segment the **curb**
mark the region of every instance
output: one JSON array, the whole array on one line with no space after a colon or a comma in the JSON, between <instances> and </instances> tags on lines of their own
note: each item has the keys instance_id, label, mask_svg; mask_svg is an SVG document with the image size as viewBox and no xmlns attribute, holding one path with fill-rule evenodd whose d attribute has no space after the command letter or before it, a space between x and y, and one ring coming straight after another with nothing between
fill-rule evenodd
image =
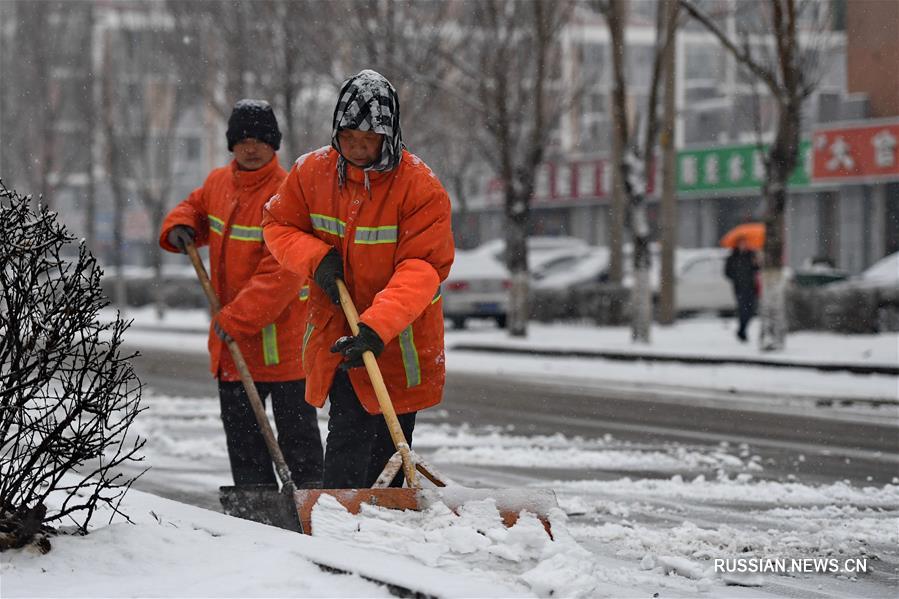
<instances>
[{"instance_id":1,"label":"curb","mask_svg":"<svg viewBox=\"0 0 899 599\"><path fill-rule=\"evenodd\" d=\"M750 358L728 357L691 356L664 354L645 354L626 352L575 350L528 348L513 347L497 345L476 345L463 343L453 345L447 349L458 351L466 351L492 353L505 353L521 355L571 358L586 358L623 361L638 361L703 365L750 365L779 368L799 368L831 372L847 372L855 374L873 374L899 376L899 366L854 364L825 362L790 362Z\"/></svg>"}]
</instances>

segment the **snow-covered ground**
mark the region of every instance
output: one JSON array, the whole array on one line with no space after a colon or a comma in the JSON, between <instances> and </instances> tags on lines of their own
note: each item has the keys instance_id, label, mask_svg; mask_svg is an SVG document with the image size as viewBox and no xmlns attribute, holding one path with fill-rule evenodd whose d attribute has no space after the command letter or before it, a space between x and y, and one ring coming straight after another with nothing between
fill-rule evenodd
<instances>
[{"instance_id":1,"label":"snow-covered ground","mask_svg":"<svg viewBox=\"0 0 899 599\"><path fill-rule=\"evenodd\" d=\"M354 547L325 538L314 538L230 517L133 490L128 493L122 507L133 523L117 518L110 524L100 524L107 513L96 516L97 526L86 536L62 536L51 538L52 550L44 556L25 549L1 554L0 575L4 597L391 597L387 588L363 577L402 582L413 581L425 593L475 597L484 589L494 596L512 596L513 590L486 580L468 579L450 575L409 558ZM353 575L325 572L317 564L355 571Z\"/></svg>"},{"instance_id":2,"label":"snow-covered ground","mask_svg":"<svg viewBox=\"0 0 899 599\"><path fill-rule=\"evenodd\" d=\"M330 500L320 503L314 514L314 538L241 521L137 492L129 493L124 510L136 524L96 519L97 529L86 537L54 537L54 549L45 557L18 550L0 555L2 596L106 597L317 596L367 597L388 596L387 590L357 576L341 576L321 571L312 562L346 569L439 596L640 597L658 595L665 597L885 597L893 595L899 576L899 478L884 486L856 487L843 482L812 484L764 480L765 463L746 446L635 445L607 436L591 440L563 435L525 436L503 429L422 422L416 428L416 448L439 465L589 468L596 472L592 479L529 483L556 489L561 509L552 515L553 540L532 517L509 530L502 527L490 501L468 505L457 515L439 505L419 514L370 508L355 516ZM144 398L147 409L135 423L135 432L146 438L147 478L166 477L185 487L212 489L230 482L216 399L159 395L150 390ZM739 557L766 559L837 559L841 569L846 560L867 559L868 574L849 572L748 575L714 572L714 560ZM197 477L197 464L207 469Z\"/></svg>"},{"instance_id":3,"label":"snow-covered ground","mask_svg":"<svg viewBox=\"0 0 899 599\"><path fill-rule=\"evenodd\" d=\"M136 524L97 522L97 529L86 537L58 537L50 554L38 557L22 550L0 554L1 596L183 596L387 596L387 590L362 578L323 572L311 562L324 562L439 596L642 597L893 597L899 589L899 477L888 484L865 486L838 480L814 483L767 476L767 464L749 444L688 445L673 443L636 444L607 435L592 439L562 435L524 435L507 428L447 424L436 410L416 426L415 448L463 484L479 485L500 471L515 470L502 480L524 486L549 486L556 491L561 509L552 515L554 539L547 537L534 519L524 518L513 530L501 527L489 502L471 505L457 515L437 505L425 513L401 513L373 508L354 516L329 500L319 504L314 515L315 538L306 538L132 491L125 508ZM716 367L475 353L448 350L447 363L451 371L513 374L518 378L553 376L559 383L678 387L690 398L700 390L734 389L736 397L788 394L897 400L897 377L828 373L806 368ZM180 489L192 501L205 492L208 508L218 486L231 483L216 399L163 396L149 389L144 396L147 409L135 423L135 431L148 440L146 485ZM884 364L897 364L897 335L847 337L820 333L793 334L781 359ZM630 350L628 330L533 324L527 342L512 341L490 325L447 334L447 343L524 343L530 346ZM130 344L205 353L208 319L202 311L170 312L162 322L148 309L128 312L139 326L126 334ZM682 322L672 329L655 328L651 352L757 356L757 349L736 343L730 322L711 319ZM813 573L813 565L784 574L754 575L714 572L714 560L739 557L760 560L837 560L837 571ZM867 560L866 574L848 571L845 560ZM877 417L896 420L895 407ZM539 478L540 470L552 472L553 479Z\"/></svg>"}]
</instances>

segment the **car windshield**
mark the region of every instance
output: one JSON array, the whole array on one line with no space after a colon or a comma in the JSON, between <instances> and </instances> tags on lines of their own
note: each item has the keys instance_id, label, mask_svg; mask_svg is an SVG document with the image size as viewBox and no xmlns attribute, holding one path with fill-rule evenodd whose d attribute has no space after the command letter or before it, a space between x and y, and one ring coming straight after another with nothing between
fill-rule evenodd
<instances>
[{"instance_id":1,"label":"car windshield","mask_svg":"<svg viewBox=\"0 0 899 599\"><path fill-rule=\"evenodd\" d=\"M568 255L552 259L543 264L538 272L534 273L535 278L541 278L560 272L568 271L584 257L581 256Z\"/></svg>"},{"instance_id":2,"label":"car windshield","mask_svg":"<svg viewBox=\"0 0 899 599\"><path fill-rule=\"evenodd\" d=\"M899 251L880 260L863 272L862 277L864 280L873 281L894 282L899 283Z\"/></svg>"}]
</instances>

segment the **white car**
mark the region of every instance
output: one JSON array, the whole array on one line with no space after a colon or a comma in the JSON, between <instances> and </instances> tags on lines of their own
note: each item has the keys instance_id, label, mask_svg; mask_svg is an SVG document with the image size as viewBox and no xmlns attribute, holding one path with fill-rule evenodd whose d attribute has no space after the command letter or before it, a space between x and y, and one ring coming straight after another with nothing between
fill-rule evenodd
<instances>
[{"instance_id":1,"label":"white car","mask_svg":"<svg viewBox=\"0 0 899 599\"><path fill-rule=\"evenodd\" d=\"M593 247L582 254L558 256L544 262L540 270L533 274L532 288L536 290L549 289L564 290L576 285L591 282L599 282L602 275L608 271L610 253L607 247Z\"/></svg>"},{"instance_id":2,"label":"white car","mask_svg":"<svg viewBox=\"0 0 899 599\"><path fill-rule=\"evenodd\" d=\"M857 285L863 287L886 287L899 288L899 251L881 259L864 271L860 276Z\"/></svg>"},{"instance_id":3,"label":"white car","mask_svg":"<svg viewBox=\"0 0 899 599\"><path fill-rule=\"evenodd\" d=\"M490 254L473 251L457 250L450 273L441 286L444 317L452 322L454 328L463 329L468 318L487 318L494 319L499 327L505 327L508 313L510 280L508 270Z\"/></svg>"},{"instance_id":4,"label":"white car","mask_svg":"<svg viewBox=\"0 0 899 599\"><path fill-rule=\"evenodd\" d=\"M726 248L706 248L688 249L678 248L675 257L675 268L677 283L675 291L676 303L679 312L691 312L710 311L726 312L734 310L735 302L730 283L724 276L724 266L729 252ZM565 290L580 285L604 281L608 279L609 251L607 247L594 247L582 256L574 256L545 263L543 270L536 274L533 286L535 290ZM650 281L653 291L657 294L660 284L660 258L657 244L652 245L652 270L650 274ZM624 286L629 287L633 281L629 246L624 247Z\"/></svg>"},{"instance_id":5,"label":"white car","mask_svg":"<svg viewBox=\"0 0 899 599\"><path fill-rule=\"evenodd\" d=\"M725 264L730 251L723 248L701 248L699 249L679 249L675 260L677 277L675 288L675 303L678 312L699 312L706 311L729 312L735 310L735 298L731 283L724 275Z\"/></svg>"},{"instance_id":6,"label":"white car","mask_svg":"<svg viewBox=\"0 0 899 599\"><path fill-rule=\"evenodd\" d=\"M528 271L533 274L539 272L547 262L566 257L580 257L590 251L590 247L583 239L565 236L533 236L527 238L528 258ZM497 261L502 264L506 263L505 251L506 247L506 239L494 239L483 244L472 250L473 253L490 255Z\"/></svg>"},{"instance_id":7,"label":"white car","mask_svg":"<svg viewBox=\"0 0 899 599\"><path fill-rule=\"evenodd\" d=\"M504 239L493 239L471 250L457 250L450 274L442 286L444 316L452 322L454 328L462 329L469 318L491 318L502 328L506 326L509 303L510 276L505 264L505 250L506 244ZM586 242L577 238L560 236L556 237L535 236L527 238L529 271L538 272L545 263L561 258L584 255L591 248Z\"/></svg>"}]
</instances>

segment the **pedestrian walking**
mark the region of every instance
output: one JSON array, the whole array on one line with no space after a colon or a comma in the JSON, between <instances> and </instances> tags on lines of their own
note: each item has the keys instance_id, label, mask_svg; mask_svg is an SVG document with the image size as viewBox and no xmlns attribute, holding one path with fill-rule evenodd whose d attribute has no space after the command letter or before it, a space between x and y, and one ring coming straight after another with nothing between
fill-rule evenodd
<instances>
[{"instance_id":1,"label":"pedestrian walking","mask_svg":"<svg viewBox=\"0 0 899 599\"><path fill-rule=\"evenodd\" d=\"M748 340L747 333L747 326L756 312L758 293L758 287L757 274L759 269L756 252L750 249L745 238L741 237L736 240L735 246L725 263L725 276L732 281L736 302L738 323L737 338L744 343Z\"/></svg>"}]
</instances>

